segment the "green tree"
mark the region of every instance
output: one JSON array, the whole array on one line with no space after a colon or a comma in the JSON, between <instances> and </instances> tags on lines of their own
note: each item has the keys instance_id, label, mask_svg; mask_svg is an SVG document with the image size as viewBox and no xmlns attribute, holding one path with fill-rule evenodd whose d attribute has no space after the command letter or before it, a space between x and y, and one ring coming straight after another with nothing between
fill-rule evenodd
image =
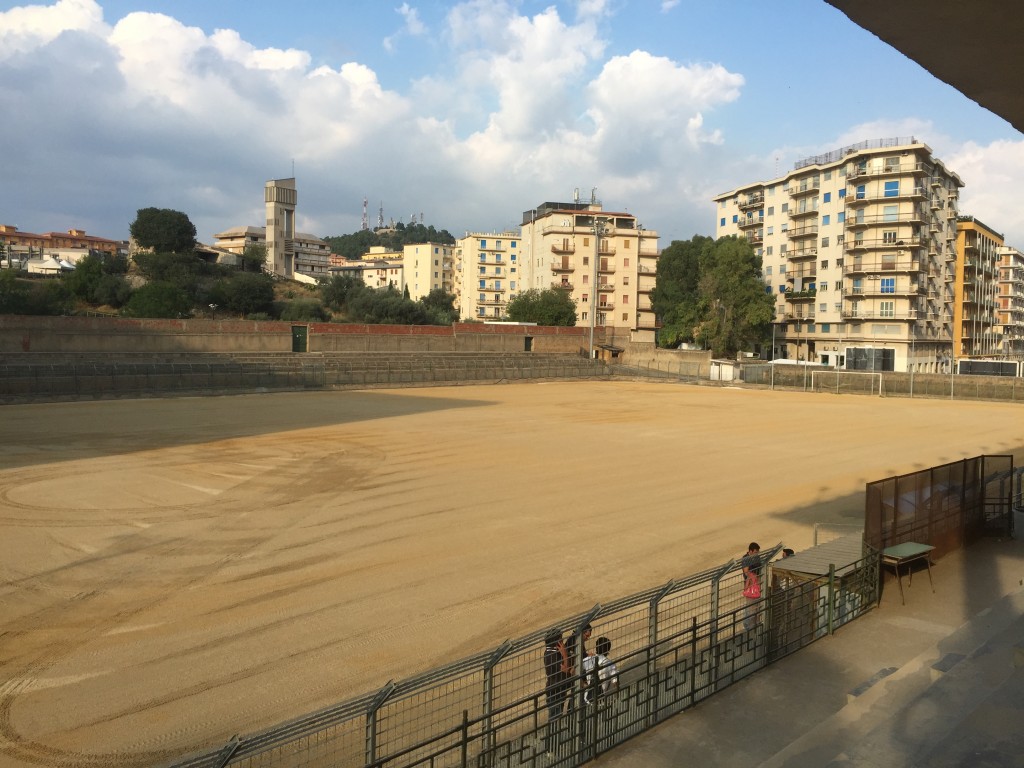
<instances>
[{"instance_id":1,"label":"green tree","mask_svg":"<svg viewBox=\"0 0 1024 768\"><path fill-rule=\"evenodd\" d=\"M549 326L576 326L576 303L571 297L569 291L560 289L549 289L545 290L531 289L517 295L508 303L506 312L509 319L518 322L531 322Z\"/></svg>"},{"instance_id":2,"label":"green tree","mask_svg":"<svg viewBox=\"0 0 1024 768\"><path fill-rule=\"evenodd\" d=\"M191 296L179 286L169 282L151 282L137 289L122 309L122 314L132 317L169 318L187 317L191 315L193 304Z\"/></svg>"},{"instance_id":3,"label":"green tree","mask_svg":"<svg viewBox=\"0 0 1024 768\"><path fill-rule=\"evenodd\" d=\"M362 292L370 290L361 279L351 275L335 275L320 284L321 301L332 310L345 311L350 300Z\"/></svg>"},{"instance_id":4,"label":"green tree","mask_svg":"<svg viewBox=\"0 0 1024 768\"><path fill-rule=\"evenodd\" d=\"M29 290L29 285L24 281L18 279L16 270L2 269L0 273L0 314L25 314Z\"/></svg>"},{"instance_id":5,"label":"green tree","mask_svg":"<svg viewBox=\"0 0 1024 768\"><path fill-rule=\"evenodd\" d=\"M393 287L362 291L348 301L348 316L354 322L376 324L429 325L428 313L421 303L412 301L404 297Z\"/></svg>"},{"instance_id":6,"label":"green tree","mask_svg":"<svg viewBox=\"0 0 1024 768\"><path fill-rule=\"evenodd\" d=\"M185 213L170 209L150 208L138 209L136 218L129 227L130 234L140 246L162 253L188 253L194 250L196 242L196 229Z\"/></svg>"},{"instance_id":7,"label":"green tree","mask_svg":"<svg viewBox=\"0 0 1024 768\"><path fill-rule=\"evenodd\" d=\"M61 277L72 295L84 300L91 301L96 286L102 278L104 273L102 256L92 253L79 260L71 272Z\"/></svg>"},{"instance_id":8,"label":"green tree","mask_svg":"<svg viewBox=\"0 0 1024 768\"><path fill-rule=\"evenodd\" d=\"M284 303L279 314L281 320L288 321L298 321L321 322L326 321L329 316L326 310L318 299L297 299Z\"/></svg>"},{"instance_id":9,"label":"green tree","mask_svg":"<svg viewBox=\"0 0 1024 768\"><path fill-rule=\"evenodd\" d=\"M239 255L239 267L242 272L261 272L266 262L267 250L265 245L261 243L250 243L245 246L243 253Z\"/></svg>"},{"instance_id":10,"label":"green tree","mask_svg":"<svg viewBox=\"0 0 1024 768\"><path fill-rule=\"evenodd\" d=\"M128 282L120 274L103 274L97 282L90 293L89 300L95 304L119 308L128 302L133 292Z\"/></svg>"},{"instance_id":11,"label":"green tree","mask_svg":"<svg viewBox=\"0 0 1024 768\"><path fill-rule=\"evenodd\" d=\"M707 237L696 236L690 241L673 243L666 251L670 258L662 264L663 255L659 260L657 281L652 300L655 312L666 322L659 335L661 345L674 346L682 341L702 344L711 349L714 355L728 357L763 341L768 335L774 312L774 297L765 291L760 260L746 239L730 236L714 241Z\"/></svg>"},{"instance_id":12,"label":"green tree","mask_svg":"<svg viewBox=\"0 0 1024 768\"><path fill-rule=\"evenodd\" d=\"M450 325L458 319L458 313L455 307L455 296L435 287L428 295L421 298L420 302L426 310L432 325Z\"/></svg>"},{"instance_id":13,"label":"green tree","mask_svg":"<svg viewBox=\"0 0 1024 768\"><path fill-rule=\"evenodd\" d=\"M272 311L274 302L274 288L272 275L264 273L239 273L222 283L225 309L243 315Z\"/></svg>"}]
</instances>

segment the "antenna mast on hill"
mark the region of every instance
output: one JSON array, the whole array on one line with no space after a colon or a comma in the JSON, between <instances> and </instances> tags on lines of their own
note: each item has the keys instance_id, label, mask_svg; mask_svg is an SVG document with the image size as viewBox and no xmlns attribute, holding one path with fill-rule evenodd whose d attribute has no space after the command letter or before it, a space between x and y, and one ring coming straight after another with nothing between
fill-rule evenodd
<instances>
[{"instance_id":1,"label":"antenna mast on hill","mask_svg":"<svg viewBox=\"0 0 1024 768\"><path fill-rule=\"evenodd\" d=\"M377 226L379 228L383 228L384 226L383 204L381 200L379 211L378 213Z\"/></svg>"},{"instance_id":2,"label":"antenna mast on hill","mask_svg":"<svg viewBox=\"0 0 1024 768\"><path fill-rule=\"evenodd\" d=\"M369 229L368 220L368 207L367 209L368 201L364 196L362 211L362 216L361 227L362 231L366 231Z\"/></svg>"}]
</instances>

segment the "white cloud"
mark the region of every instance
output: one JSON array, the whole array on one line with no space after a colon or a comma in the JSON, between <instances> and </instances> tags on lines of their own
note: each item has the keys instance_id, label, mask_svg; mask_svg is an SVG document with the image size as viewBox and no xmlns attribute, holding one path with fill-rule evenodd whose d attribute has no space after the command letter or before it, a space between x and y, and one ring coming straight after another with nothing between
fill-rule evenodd
<instances>
[{"instance_id":1,"label":"white cloud","mask_svg":"<svg viewBox=\"0 0 1024 768\"><path fill-rule=\"evenodd\" d=\"M0 97L26 114L46 113L46 121L16 121L6 127L13 178L60 178L59 188L21 185L16 206L0 199L13 224L30 229L20 210L45 219L46 230L80 226L106 236L123 237L138 207L172 207L190 214L203 240L230 226L261 223L263 182L297 173L300 229L326 235L356 230L364 196L384 202L386 219L425 211L428 221L458 234L465 229L498 229L518 225L521 212L544 200L570 199L573 187L595 188L610 208L630 207L649 228L709 232L712 213L706 181L709 168L722 165L724 136L714 122L715 110L740 98L744 77L715 64L685 65L641 51L607 60L598 22L609 13L607 2L580 2L575 19L564 20L553 6L529 17L507 0L470 0L452 7L436 37L453 53L443 64L451 69L417 81L407 94L387 89L365 63L314 68L306 51L255 47L232 29L204 32L161 13L131 13L109 28L95 2L63 0L51 7L1 15L5 38L15 39L32 61L31 70L20 66L14 46L0 52ZM424 30L415 8L406 4L397 9L405 24L402 35Z\"/></svg>"},{"instance_id":2,"label":"white cloud","mask_svg":"<svg viewBox=\"0 0 1024 768\"><path fill-rule=\"evenodd\" d=\"M667 13L679 5L680 0L662 0L661 6L661 10L663 13Z\"/></svg>"},{"instance_id":3,"label":"white cloud","mask_svg":"<svg viewBox=\"0 0 1024 768\"><path fill-rule=\"evenodd\" d=\"M1024 141L999 140L983 146L970 141L951 152L950 156L942 158L948 168L956 172L965 183L959 202L960 213L974 216L990 227L1004 235L1007 244L1024 251L1024 223L1020 218L1018 200L1019 180L1024 177Z\"/></svg>"},{"instance_id":4,"label":"white cloud","mask_svg":"<svg viewBox=\"0 0 1024 768\"><path fill-rule=\"evenodd\" d=\"M416 37L425 35L427 31L426 25L420 19L418 10L408 5L408 3L404 3L398 8L394 10L403 17L404 23L403 29L394 34L387 37L383 40L383 45L386 50L390 52L395 51L395 41L403 34Z\"/></svg>"}]
</instances>

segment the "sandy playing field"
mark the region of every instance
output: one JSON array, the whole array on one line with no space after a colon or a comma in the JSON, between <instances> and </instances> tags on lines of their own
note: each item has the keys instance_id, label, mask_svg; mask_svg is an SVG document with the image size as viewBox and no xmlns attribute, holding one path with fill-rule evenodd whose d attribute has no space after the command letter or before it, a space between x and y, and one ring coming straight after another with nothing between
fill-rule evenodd
<instances>
[{"instance_id":1,"label":"sandy playing field","mask_svg":"<svg viewBox=\"0 0 1024 768\"><path fill-rule=\"evenodd\" d=\"M750 540L809 547L814 521L860 523L865 482L982 453L1020 453L1024 412L1019 405L803 394L647 383L569 382L381 391L356 391L14 406L0 408L0 765L120 766L153 763L306 713L548 625L566 615L739 557Z\"/></svg>"}]
</instances>

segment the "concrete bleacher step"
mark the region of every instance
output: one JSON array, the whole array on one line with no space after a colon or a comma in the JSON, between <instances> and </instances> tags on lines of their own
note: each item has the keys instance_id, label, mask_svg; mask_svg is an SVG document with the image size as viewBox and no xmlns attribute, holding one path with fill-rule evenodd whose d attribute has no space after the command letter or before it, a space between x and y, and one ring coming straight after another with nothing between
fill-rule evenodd
<instances>
[{"instance_id":1,"label":"concrete bleacher step","mask_svg":"<svg viewBox=\"0 0 1024 768\"><path fill-rule=\"evenodd\" d=\"M974 765L968 752L975 747L970 738L977 738L978 722L1016 722L1015 729L1006 736L1019 738L1019 723L1024 722L1024 642L1024 589L1006 596L899 669L883 669L848 694L848 704L760 764L758 768L795 768L808 765L823 766L879 765L878 757L885 754L885 766Z\"/></svg>"}]
</instances>

